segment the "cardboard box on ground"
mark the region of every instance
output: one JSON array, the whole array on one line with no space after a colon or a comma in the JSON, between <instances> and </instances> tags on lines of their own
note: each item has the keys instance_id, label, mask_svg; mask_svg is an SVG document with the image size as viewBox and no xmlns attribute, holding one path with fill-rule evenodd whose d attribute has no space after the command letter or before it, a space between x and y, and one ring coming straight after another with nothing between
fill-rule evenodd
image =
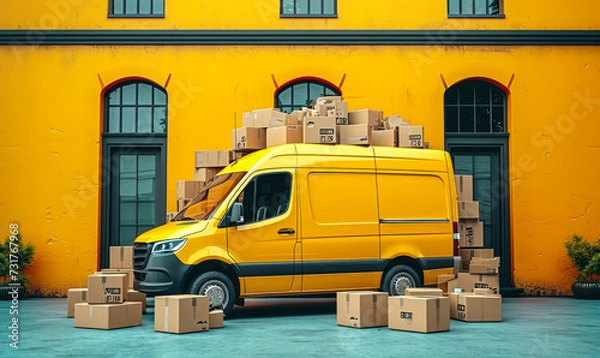
<instances>
[{"instance_id":1,"label":"cardboard box on ground","mask_svg":"<svg viewBox=\"0 0 600 358\"><path fill-rule=\"evenodd\" d=\"M176 333L175 334L208 331L209 329L209 300L207 296L186 294L182 295L156 296L154 304L155 316L155 331L159 332Z\"/></svg>"},{"instance_id":2,"label":"cardboard box on ground","mask_svg":"<svg viewBox=\"0 0 600 358\"><path fill-rule=\"evenodd\" d=\"M388 294L384 292L358 291L352 291L348 292L338 292L336 296L337 314L337 325L358 328L382 327L387 325Z\"/></svg>"},{"instance_id":3,"label":"cardboard box on ground","mask_svg":"<svg viewBox=\"0 0 600 358\"><path fill-rule=\"evenodd\" d=\"M125 302L120 304L99 304L79 303L75 304L74 311L74 326L78 328L111 329L138 326L142 324L142 302Z\"/></svg>"},{"instance_id":4,"label":"cardboard box on ground","mask_svg":"<svg viewBox=\"0 0 600 358\"><path fill-rule=\"evenodd\" d=\"M422 296L394 296L389 298L388 307L388 325L390 329L425 333L447 331L450 329L450 305L448 297Z\"/></svg>"}]
</instances>

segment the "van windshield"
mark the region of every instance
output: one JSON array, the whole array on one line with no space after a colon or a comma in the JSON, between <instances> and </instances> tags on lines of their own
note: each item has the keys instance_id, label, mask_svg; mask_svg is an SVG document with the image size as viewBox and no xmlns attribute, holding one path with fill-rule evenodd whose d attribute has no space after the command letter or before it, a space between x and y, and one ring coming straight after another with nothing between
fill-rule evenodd
<instances>
[{"instance_id":1,"label":"van windshield","mask_svg":"<svg viewBox=\"0 0 600 358\"><path fill-rule=\"evenodd\" d=\"M244 171L239 173L231 173L218 176L211 180L204 189L200 192L174 217L173 221L194 220L207 220L213 212L221 203L235 186L246 174Z\"/></svg>"}]
</instances>

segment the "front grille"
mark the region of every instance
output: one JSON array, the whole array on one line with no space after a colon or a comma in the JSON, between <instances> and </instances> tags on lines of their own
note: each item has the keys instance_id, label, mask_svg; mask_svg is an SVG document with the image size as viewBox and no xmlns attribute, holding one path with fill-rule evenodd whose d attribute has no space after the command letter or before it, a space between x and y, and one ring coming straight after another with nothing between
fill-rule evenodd
<instances>
[{"instance_id":1,"label":"front grille","mask_svg":"<svg viewBox=\"0 0 600 358\"><path fill-rule=\"evenodd\" d=\"M134 269L144 269L147 263L150 252L151 252L152 244L135 243L133 247L133 263Z\"/></svg>"}]
</instances>

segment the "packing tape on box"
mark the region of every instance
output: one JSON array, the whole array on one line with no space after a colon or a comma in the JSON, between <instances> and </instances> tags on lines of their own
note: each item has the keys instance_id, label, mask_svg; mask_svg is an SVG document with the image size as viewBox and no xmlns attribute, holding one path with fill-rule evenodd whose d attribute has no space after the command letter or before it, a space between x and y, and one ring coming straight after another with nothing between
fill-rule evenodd
<instances>
[{"instance_id":1,"label":"packing tape on box","mask_svg":"<svg viewBox=\"0 0 600 358\"><path fill-rule=\"evenodd\" d=\"M89 309L89 317L92 318L93 316L93 305L88 305Z\"/></svg>"},{"instance_id":2,"label":"packing tape on box","mask_svg":"<svg viewBox=\"0 0 600 358\"><path fill-rule=\"evenodd\" d=\"M169 306L168 297L165 297L164 319L163 326L164 324L164 330L167 331L168 331L169 327Z\"/></svg>"}]
</instances>

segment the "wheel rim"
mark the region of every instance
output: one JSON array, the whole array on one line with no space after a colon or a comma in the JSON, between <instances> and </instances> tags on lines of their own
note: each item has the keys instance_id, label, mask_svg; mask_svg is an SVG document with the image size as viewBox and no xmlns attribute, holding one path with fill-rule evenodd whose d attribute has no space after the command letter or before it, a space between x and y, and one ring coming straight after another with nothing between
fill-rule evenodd
<instances>
[{"instance_id":1,"label":"wheel rim","mask_svg":"<svg viewBox=\"0 0 600 358\"><path fill-rule=\"evenodd\" d=\"M210 309L218 308L222 309L227 306L229 300L229 296L227 288L223 282L216 280L210 280L203 284L200 289L199 294L204 295L209 297Z\"/></svg>"},{"instance_id":2,"label":"wheel rim","mask_svg":"<svg viewBox=\"0 0 600 358\"><path fill-rule=\"evenodd\" d=\"M415 287L416 284L413 278L409 273L401 272L392 277L390 287L391 295L404 295L405 288Z\"/></svg>"}]
</instances>

